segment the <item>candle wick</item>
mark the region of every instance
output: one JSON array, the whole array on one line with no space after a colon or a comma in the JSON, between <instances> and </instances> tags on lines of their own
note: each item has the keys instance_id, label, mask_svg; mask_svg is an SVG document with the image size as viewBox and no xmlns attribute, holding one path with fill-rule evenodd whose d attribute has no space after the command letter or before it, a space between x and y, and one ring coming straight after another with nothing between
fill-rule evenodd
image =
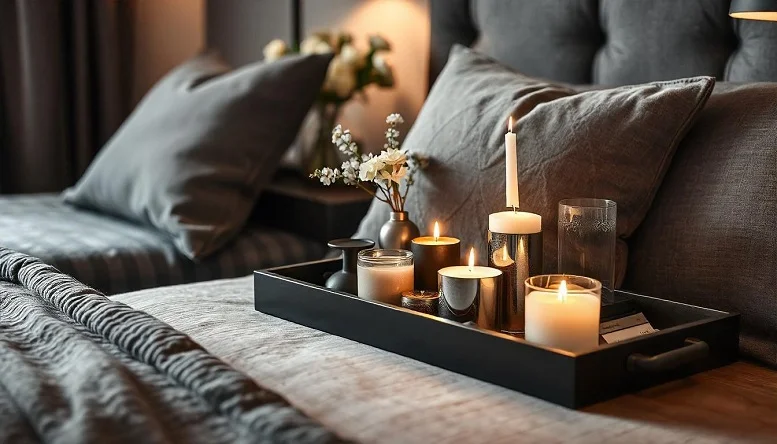
<instances>
[{"instance_id":1,"label":"candle wick","mask_svg":"<svg viewBox=\"0 0 777 444\"><path fill-rule=\"evenodd\" d=\"M512 205L513 211L514 213L517 212L516 206L514 205Z\"/></svg>"}]
</instances>

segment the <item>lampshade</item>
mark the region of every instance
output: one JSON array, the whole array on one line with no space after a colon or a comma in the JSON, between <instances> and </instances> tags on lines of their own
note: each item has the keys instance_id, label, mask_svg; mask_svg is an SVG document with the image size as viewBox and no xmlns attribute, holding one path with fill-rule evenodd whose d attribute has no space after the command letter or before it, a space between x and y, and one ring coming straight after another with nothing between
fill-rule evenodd
<instances>
[{"instance_id":1,"label":"lampshade","mask_svg":"<svg viewBox=\"0 0 777 444\"><path fill-rule=\"evenodd\" d=\"M734 18L742 19L773 21L777 21L777 0L732 0L730 8L729 15Z\"/></svg>"}]
</instances>

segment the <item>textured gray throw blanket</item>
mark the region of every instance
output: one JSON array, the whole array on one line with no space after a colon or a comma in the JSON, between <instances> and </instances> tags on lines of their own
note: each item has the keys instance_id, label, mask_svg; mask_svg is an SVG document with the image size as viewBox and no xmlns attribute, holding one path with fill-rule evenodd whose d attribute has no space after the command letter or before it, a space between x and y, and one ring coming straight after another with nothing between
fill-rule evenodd
<instances>
[{"instance_id":1,"label":"textured gray throw blanket","mask_svg":"<svg viewBox=\"0 0 777 444\"><path fill-rule=\"evenodd\" d=\"M184 442L189 443L252 442L326 443L339 441L338 437L299 412L278 395L265 389L210 354L187 336L149 315L114 301L34 258L0 247L0 443L45 442L70 443L95 442Z\"/></svg>"}]
</instances>

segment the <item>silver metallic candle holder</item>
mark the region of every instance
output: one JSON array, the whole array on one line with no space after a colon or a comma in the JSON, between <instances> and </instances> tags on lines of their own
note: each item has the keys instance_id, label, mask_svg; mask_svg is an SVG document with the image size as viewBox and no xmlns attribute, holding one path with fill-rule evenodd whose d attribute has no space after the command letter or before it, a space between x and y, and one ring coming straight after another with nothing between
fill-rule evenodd
<instances>
[{"instance_id":1,"label":"silver metallic candle holder","mask_svg":"<svg viewBox=\"0 0 777 444\"><path fill-rule=\"evenodd\" d=\"M442 268L438 273L439 285L439 317L463 323L468 322L474 322L481 328L496 330L497 322L497 306L502 289L502 272L488 267L477 266L473 267L459 266Z\"/></svg>"},{"instance_id":2,"label":"silver metallic candle holder","mask_svg":"<svg viewBox=\"0 0 777 444\"><path fill-rule=\"evenodd\" d=\"M525 330L525 280L532 276L542 274L543 261L542 232L530 234L507 234L488 231L488 265L503 272L501 296L497 303L497 330L509 334L523 334Z\"/></svg>"}]
</instances>

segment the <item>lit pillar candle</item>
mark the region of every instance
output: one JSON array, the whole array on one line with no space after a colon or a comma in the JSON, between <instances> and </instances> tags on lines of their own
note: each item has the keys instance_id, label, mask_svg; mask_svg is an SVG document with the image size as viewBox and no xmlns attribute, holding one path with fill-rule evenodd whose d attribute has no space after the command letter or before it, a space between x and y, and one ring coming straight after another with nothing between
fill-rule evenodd
<instances>
[{"instance_id":1,"label":"lit pillar candle","mask_svg":"<svg viewBox=\"0 0 777 444\"><path fill-rule=\"evenodd\" d=\"M426 236L413 239L411 243L411 248L414 258L414 262L415 290L421 290L438 292L438 271L443 268L456 265L460 263L460 240L453 237L440 237L440 230L438 222L434 223L433 236Z\"/></svg>"},{"instance_id":2,"label":"lit pillar candle","mask_svg":"<svg viewBox=\"0 0 777 444\"><path fill-rule=\"evenodd\" d=\"M532 286L530 280L546 278L554 276L537 276L527 280L526 313L526 322L525 339L530 342L548 347L556 348L575 353L587 351L597 347L599 337L601 284L592 279L568 276L559 276L560 282L557 287L549 284L546 289ZM572 284L568 287L566 278L575 278L582 279L595 283L592 285L580 285Z\"/></svg>"},{"instance_id":3,"label":"lit pillar candle","mask_svg":"<svg viewBox=\"0 0 777 444\"><path fill-rule=\"evenodd\" d=\"M494 268L474 265L474 247L470 252L467 266L454 266L444 268L438 271L439 281L439 315L444 318L460 322L476 321L479 327L491 329L495 329L496 321L496 306L501 290L500 284L502 272Z\"/></svg>"},{"instance_id":4,"label":"lit pillar candle","mask_svg":"<svg viewBox=\"0 0 777 444\"><path fill-rule=\"evenodd\" d=\"M508 131L505 135L505 151L506 173L506 207L519 208L518 174L517 163L517 134L512 132L513 126L513 119L510 115L508 122Z\"/></svg>"}]
</instances>

